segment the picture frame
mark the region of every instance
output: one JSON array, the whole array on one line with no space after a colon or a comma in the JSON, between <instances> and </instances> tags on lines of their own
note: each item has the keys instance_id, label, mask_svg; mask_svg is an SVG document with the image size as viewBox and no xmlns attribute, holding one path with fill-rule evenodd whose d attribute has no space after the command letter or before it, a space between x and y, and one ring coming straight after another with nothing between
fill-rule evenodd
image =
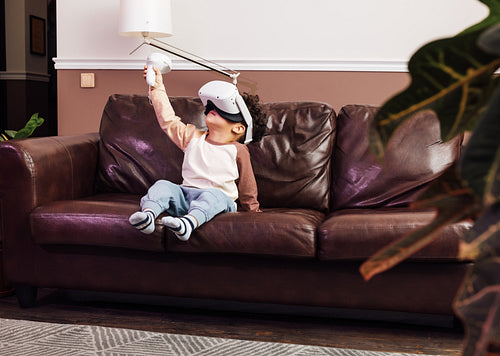
<instances>
[{"instance_id":1,"label":"picture frame","mask_svg":"<svg viewBox=\"0 0 500 356\"><path fill-rule=\"evenodd\" d=\"M46 52L46 36L45 23L45 19L32 15L30 15L30 53L37 55L45 56Z\"/></svg>"}]
</instances>

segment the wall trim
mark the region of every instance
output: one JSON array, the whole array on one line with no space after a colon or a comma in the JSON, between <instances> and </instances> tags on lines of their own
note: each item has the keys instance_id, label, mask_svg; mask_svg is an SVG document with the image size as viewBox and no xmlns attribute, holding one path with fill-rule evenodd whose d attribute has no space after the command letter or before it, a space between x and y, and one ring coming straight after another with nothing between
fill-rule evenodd
<instances>
[{"instance_id":1,"label":"wall trim","mask_svg":"<svg viewBox=\"0 0 500 356\"><path fill-rule=\"evenodd\" d=\"M406 61L388 60L251 60L213 60L226 68L242 71L337 71L370 72L408 72ZM53 58L57 70L71 69L94 70L102 69L111 70L139 70L143 68L145 60L133 59L77 59ZM173 70L207 70L199 65L182 60L177 60L173 59Z\"/></svg>"},{"instance_id":2,"label":"wall trim","mask_svg":"<svg viewBox=\"0 0 500 356\"><path fill-rule=\"evenodd\" d=\"M38 73L24 72L0 71L0 80L13 80L28 81L49 82L50 78L50 74Z\"/></svg>"}]
</instances>

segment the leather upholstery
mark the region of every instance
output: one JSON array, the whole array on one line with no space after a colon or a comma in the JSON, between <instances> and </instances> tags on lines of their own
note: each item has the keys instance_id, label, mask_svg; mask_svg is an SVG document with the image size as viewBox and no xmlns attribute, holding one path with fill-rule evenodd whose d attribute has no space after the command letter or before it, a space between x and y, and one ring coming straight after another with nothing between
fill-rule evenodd
<instances>
[{"instance_id":1,"label":"leather upholstery","mask_svg":"<svg viewBox=\"0 0 500 356\"><path fill-rule=\"evenodd\" d=\"M401 126L392 137L386 149L384 163L379 162L370 150L368 132L376 111L376 107L359 105L349 105L343 107L338 116L338 132L335 149L332 192L332 210L351 208L370 208L396 206L405 206L415 200L427 183L436 178L459 157L462 140L462 135L446 143L441 143L439 123L433 113L429 111L421 112Z\"/></svg>"},{"instance_id":2,"label":"leather upholstery","mask_svg":"<svg viewBox=\"0 0 500 356\"><path fill-rule=\"evenodd\" d=\"M2 163L5 167L0 175L0 235L3 244L5 271L7 278L14 277L23 280L33 280L36 276L36 268L31 265L25 265L25 261L35 261L40 247L32 243L30 228L30 212L36 207L58 200L75 199L93 194L96 166L98 154L98 137L95 133L75 136L34 138L8 141L0 143L0 155ZM21 269L20 264L26 267Z\"/></svg>"},{"instance_id":3,"label":"leather upholstery","mask_svg":"<svg viewBox=\"0 0 500 356\"><path fill-rule=\"evenodd\" d=\"M327 211L329 207L329 188L331 184L331 159L335 137L335 113L331 107L326 104L303 102L285 102L264 105L268 115L267 132L259 143L248 144L259 191L259 201L263 208L306 208Z\"/></svg>"},{"instance_id":4,"label":"leather upholstery","mask_svg":"<svg viewBox=\"0 0 500 356\"><path fill-rule=\"evenodd\" d=\"M158 225L154 233L146 236L136 229L131 231L128 217L137 210L138 196L128 194L110 193L80 199L55 201L35 208L30 215L31 232L34 242L41 245L71 245L111 247L150 251L164 251L164 226Z\"/></svg>"},{"instance_id":5,"label":"leather upholstery","mask_svg":"<svg viewBox=\"0 0 500 356\"><path fill-rule=\"evenodd\" d=\"M319 228L318 236L319 246L318 257L323 260L363 260L372 256L380 249L399 239L400 237L426 225L432 221L436 214L433 210L417 210L407 207L392 207L390 208L364 209L347 209L336 211L326 218ZM414 260L457 261L458 250L461 237L472 225L472 221L465 221L447 226L440 232L440 237L408 259Z\"/></svg>"},{"instance_id":6,"label":"leather upholstery","mask_svg":"<svg viewBox=\"0 0 500 356\"><path fill-rule=\"evenodd\" d=\"M329 190L331 179L331 157L334 141L335 112L327 104L302 102L263 104L268 116L267 130L261 142L248 144L259 191L259 201L263 207L280 207L307 208L326 211L329 205ZM105 108L102 118L100 132L100 149L97 182L97 189L102 192L118 192L139 194L143 195L157 179L166 179L178 184L182 182L181 169L183 154L158 127L153 108L145 96L112 95ZM187 97L173 97L171 101L177 116L201 129L205 128L204 124L203 107L199 99Z\"/></svg>"},{"instance_id":7,"label":"leather upholstery","mask_svg":"<svg viewBox=\"0 0 500 356\"><path fill-rule=\"evenodd\" d=\"M171 142L159 128L154 111L146 96L111 95L105 107L101 118L99 149L100 149L96 187L99 192L117 192L144 195L149 187L160 177L178 184L182 182L181 169L183 153ZM196 119L200 103L194 99L185 99L182 108L191 114L186 117Z\"/></svg>"},{"instance_id":8,"label":"leather upholstery","mask_svg":"<svg viewBox=\"0 0 500 356\"><path fill-rule=\"evenodd\" d=\"M262 213L238 213L222 214L214 218L209 224L205 224L195 231L189 244L183 243L172 235L168 239L168 251L196 253L217 253L252 254L266 256L301 258L315 258L317 249L316 232L318 224L324 219L324 214L318 211L306 209L285 209L267 209Z\"/></svg>"},{"instance_id":9,"label":"leather upholstery","mask_svg":"<svg viewBox=\"0 0 500 356\"><path fill-rule=\"evenodd\" d=\"M446 314L452 314L451 302L470 263L455 259L459 239L472 223L465 221L444 229L437 240L419 252L408 261L368 282L363 281L358 270L360 263L379 248L432 219L433 211L415 211L408 206L425 187L447 167L459 159L462 141L461 136L447 144L439 143L439 129L429 112L422 114L400 130L390 145L385 166L376 161L368 150L366 133L376 108L359 105L344 106L338 117L328 104L304 102L272 103L264 105L268 116L267 131L261 142L249 145L263 213L238 212L220 215L195 231L188 242L181 242L159 224L152 235L143 235L128 225L128 216L139 207L139 198L156 179L165 178L179 183L182 154L158 128L152 107L145 96L112 95L103 111L100 134L18 140L0 143L0 155L4 169L0 175L0 235L3 241L6 278L13 283L42 287L81 289L269 303L278 303L343 308L370 309ZM197 98L173 98L174 109L186 121L203 126L202 106Z\"/></svg>"}]
</instances>

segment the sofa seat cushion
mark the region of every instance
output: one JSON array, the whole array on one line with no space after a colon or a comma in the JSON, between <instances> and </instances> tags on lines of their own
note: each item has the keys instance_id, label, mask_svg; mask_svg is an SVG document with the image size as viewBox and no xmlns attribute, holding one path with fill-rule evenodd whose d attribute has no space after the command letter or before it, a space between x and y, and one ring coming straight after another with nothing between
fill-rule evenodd
<instances>
[{"instance_id":1,"label":"sofa seat cushion","mask_svg":"<svg viewBox=\"0 0 500 356\"><path fill-rule=\"evenodd\" d=\"M164 251L164 229L161 225L156 227L156 231L150 235L146 235L135 229L129 224L128 219L131 214L138 210L140 196L127 194L104 194L77 200L56 201L36 208L30 215L30 220L33 239L39 245L79 245L111 247L151 251Z\"/></svg>"},{"instance_id":2,"label":"sofa seat cushion","mask_svg":"<svg viewBox=\"0 0 500 356\"><path fill-rule=\"evenodd\" d=\"M328 216L319 229L318 236L319 242L318 255L321 260L363 260L374 255L377 251L415 229L427 225L435 216L435 212L431 210L413 210L409 208L381 208L377 209L347 209L338 211ZM465 221L460 223L449 225L440 232L440 236L425 247L409 258L413 260L444 260L457 261L457 256L460 238L472 225L472 221Z\"/></svg>"},{"instance_id":3,"label":"sofa seat cushion","mask_svg":"<svg viewBox=\"0 0 500 356\"><path fill-rule=\"evenodd\" d=\"M182 242L169 232L167 236L168 251L202 253L223 253L269 255L297 258L315 258L317 254L316 232L318 227L324 219L324 214L315 210L303 209L284 209L276 208L257 213L243 212L228 213L219 215L195 231L187 242Z\"/></svg>"}]
</instances>

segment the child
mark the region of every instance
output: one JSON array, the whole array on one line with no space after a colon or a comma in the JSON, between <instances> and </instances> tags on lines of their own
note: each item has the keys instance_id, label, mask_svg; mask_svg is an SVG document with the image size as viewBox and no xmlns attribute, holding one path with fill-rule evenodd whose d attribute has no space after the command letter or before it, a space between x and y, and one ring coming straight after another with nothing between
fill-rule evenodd
<instances>
[{"instance_id":1,"label":"child","mask_svg":"<svg viewBox=\"0 0 500 356\"><path fill-rule=\"evenodd\" d=\"M260 211L257 199L257 187L250 160L248 148L242 143L255 142L260 139L265 128L265 116L258 106L258 97L245 95L254 114L253 118L235 85L227 82L213 81L206 84L200 89L199 95L205 107L206 123L208 131L202 131L191 125L182 123L180 118L176 116L168 98L160 71L155 67L156 83L151 88L150 96L160 127L180 149L184 150L184 159L182 167L183 184L177 185L165 180L159 180L149 188L148 192L141 200L141 210L130 215L129 222L143 233L150 234L155 230L155 220L161 213L166 212L170 215L162 218L161 223L174 232L181 241L189 240L192 231L218 214L224 212L233 212L237 210L236 202L238 198L243 211Z\"/></svg>"}]
</instances>

